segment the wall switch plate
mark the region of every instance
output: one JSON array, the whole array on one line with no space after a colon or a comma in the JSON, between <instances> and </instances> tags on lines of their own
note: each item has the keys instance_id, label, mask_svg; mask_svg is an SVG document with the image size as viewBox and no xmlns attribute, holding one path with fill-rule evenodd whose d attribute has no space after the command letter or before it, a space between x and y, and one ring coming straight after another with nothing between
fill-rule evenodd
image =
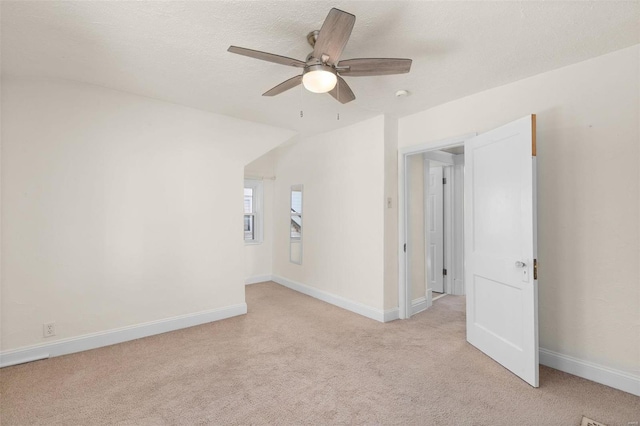
<instances>
[{"instance_id":1,"label":"wall switch plate","mask_svg":"<svg viewBox=\"0 0 640 426\"><path fill-rule=\"evenodd\" d=\"M47 323L43 324L43 337L49 337L54 336L56 335L55 330L55 322L51 322L53 323Z\"/></svg>"}]
</instances>

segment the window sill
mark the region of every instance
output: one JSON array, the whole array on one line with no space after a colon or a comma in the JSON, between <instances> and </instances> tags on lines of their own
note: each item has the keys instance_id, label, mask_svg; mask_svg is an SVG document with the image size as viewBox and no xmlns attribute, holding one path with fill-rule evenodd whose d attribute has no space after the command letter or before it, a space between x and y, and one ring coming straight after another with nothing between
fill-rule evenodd
<instances>
[{"instance_id":1,"label":"window sill","mask_svg":"<svg viewBox=\"0 0 640 426\"><path fill-rule=\"evenodd\" d=\"M245 241L245 246L257 245L261 245L262 243L262 241Z\"/></svg>"}]
</instances>

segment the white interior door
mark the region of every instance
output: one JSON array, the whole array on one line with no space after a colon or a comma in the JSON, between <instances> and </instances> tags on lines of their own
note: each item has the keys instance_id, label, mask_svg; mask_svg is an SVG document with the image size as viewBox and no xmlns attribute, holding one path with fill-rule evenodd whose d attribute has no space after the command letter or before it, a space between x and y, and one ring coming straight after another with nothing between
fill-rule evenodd
<instances>
[{"instance_id":1,"label":"white interior door","mask_svg":"<svg viewBox=\"0 0 640 426\"><path fill-rule=\"evenodd\" d=\"M536 388L539 381L538 366L537 281L536 212L535 114L470 139L465 144L465 280L467 295L467 340L472 344Z\"/></svg>"},{"instance_id":2,"label":"white interior door","mask_svg":"<svg viewBox=\"0 0 640 426\"><path fill-rule=\"evenodd\" d=\"M443 273L444 265L444 219L443 214L444 210L443 191L443 166L436 167L430 166L428 170L427 205L426 225L427 233L427 278L428 288L435 292L444 293Z\"/></svg>"}]
</instances>

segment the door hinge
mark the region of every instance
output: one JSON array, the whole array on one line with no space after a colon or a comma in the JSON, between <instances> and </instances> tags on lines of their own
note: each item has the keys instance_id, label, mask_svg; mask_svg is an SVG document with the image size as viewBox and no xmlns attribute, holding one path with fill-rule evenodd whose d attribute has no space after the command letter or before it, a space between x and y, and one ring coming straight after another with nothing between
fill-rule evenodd
<instances>
[{"instance_id":1,"label":"door hinge","mask_svg":"<svg viewBox=\"0 0 640 426\"><path fill-rule=\"evenodd\" d=\"M446 276L447 276L447 269L443 269L443 275Z\"/></svg>"},{"instance_id":2,"label":"door hinge","mask_svg":"<svg viewBox=\"0 0 640 426\"><path fill-rule=\"evenodd\" d=\"M406 252L406 246L407 246L405 242L403 249L404 251L405 254Z\"/></svg>"},{"instance_id":3,"label":"door hinge","mask_svg":"<svg viewBox=\"0 0 640 426\"><path fill-rule=\"evenodd\" d=\"M447 179L445 178L444 177L442 183L445 184L447 183Z\"/></svg>"},{"instance_id":4,"label":"door hinge","mask_svg":"<svg viewBox=\"0 0 640 426\"><path fill-rule=\"evenodd\" d=\"M538 264L537 259L534 259L533 274L534 272L534 280L537 280L538 278Z\"/></svg>"}]
</instances>

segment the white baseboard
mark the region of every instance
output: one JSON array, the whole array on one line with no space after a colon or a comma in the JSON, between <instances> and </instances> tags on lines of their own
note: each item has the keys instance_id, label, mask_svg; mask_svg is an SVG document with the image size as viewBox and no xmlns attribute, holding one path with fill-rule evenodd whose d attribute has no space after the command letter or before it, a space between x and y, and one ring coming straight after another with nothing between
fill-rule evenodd
<instances>
[{"instance_id":1,"label":"white baseboard","mask_svg":"<svg viewBox=\"0 0 640 426\"><path fill-rule=\"evenodd\" d=\"M539 348L539 358L540 364L583 378L615 388L640 397L640 377L624 372L606 367L542 348Z\"/></svg>"},{"instance_id":2,"label":"white baseboard","mask_svg":"<svg viewBox=\"0 0 640 426\"><path fill-rule=\"evenodd\" d=\"M256 275L245 279L245 285L249 285L268 281L272 281L272 275Z\"/></svg>"},{"instance_id":3,"label":"white baseboard","mask_svg":"<svg viewBox=\"0 0 640 426\"><path fill-rule=\"evenodd\" d=\"M412 315L416 314L425 310L428 308L427 300L427 296L424 296L419 298L412 301L411 308Z\"/></svg>"},{"instance_id":4,"label":"white baseboard","mask_svg":"<svg viewBox=\"0 0 640 426\"><path fill-rule=\"evenodd\" d=\"M0 368L32 361L98 348L150 336L241 315L248 313L246 302L236 305L205 311L144 323L76 337L58 340L50 343L30 346L0 353Z\"/></svg>"},{"instance_id":5,"label":"white baseboard","mask_svg":"<svg viewBox=\"0 0 640 426\"><path fill-rule=\"evenodd\" d=\"M299 283L277 275L273 275L271 279L275 282L286 287L304 294L334 305L374 320L381 322L387 322L399 318L399 312L398 308L392 309L386 311L378 309L333 294L304 284Z\"/></svg>"},{"instance_id":6,"label":"white baseboard","mask_svg":"<svg viewBox=\"0 0 640 426\"><path fill-rule=\"evenodd\" d=\"M463 295L465 294L464 289L464 281L461 279L454 279L453 282L453 289L451 293L453 295Z\"/></svg>"},{"instance_id":7,"label":"white baseboard","mask_svg":"<svg viewBox=\"0 0 640 426\"><path fill-rule=\"evenodd\" d=\"M393 308L384 311L384 321L382 322L388 322L393 321L399 319L399 308Z\"/></svg>"}]
</instances>

